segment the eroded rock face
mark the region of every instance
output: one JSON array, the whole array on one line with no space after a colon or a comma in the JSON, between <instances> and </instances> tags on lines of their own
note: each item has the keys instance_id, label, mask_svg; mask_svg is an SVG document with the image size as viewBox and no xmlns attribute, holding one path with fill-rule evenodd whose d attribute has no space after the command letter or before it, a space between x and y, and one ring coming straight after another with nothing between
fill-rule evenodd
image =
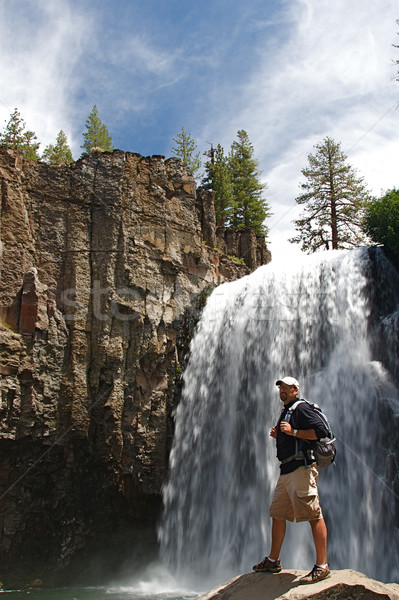
<instances>
[{"instance_id":1,"label":"eroded rock face","mask_svg":"<svg viewBox=\"0 0 399 600\"><path fill-rule=\"evenodd\" d=\"M167 475L167 460L173 429L172 412L176 402L176 374L180 371L178 339L185 317L195 311L200 298L218 283L244 276L249 270L212 248L216 237L212 200L209 194L197 194L194 181L178 160L120 152L93 154L67 167L54 167L34 162L23 162L19 155L2 148L0 154L2 259L0 301L1 318L0 347L2 384L0 414L0 448L2 459L0 482L0 580L19 583L63 573L66 566L107 542L103 553L111 570L129 551L134 552L144 526L154 533L160 507L161 487Z\"/></svg>"},{"instance_id":2,"label":"eroded rock face","mask_svg":"<svg viewBox=\"0 0 399 600\"><path fill-rule=\"evenodd\" d=\"M250 269L254 269L260 265L266 264L271 261L271 254L266 245L265 238L257 233L251 228L236 229L232 227L217 227L216 232L216 246L229 256L236 256L242 258L244 262Z\"/></svg>"}]
</instances>

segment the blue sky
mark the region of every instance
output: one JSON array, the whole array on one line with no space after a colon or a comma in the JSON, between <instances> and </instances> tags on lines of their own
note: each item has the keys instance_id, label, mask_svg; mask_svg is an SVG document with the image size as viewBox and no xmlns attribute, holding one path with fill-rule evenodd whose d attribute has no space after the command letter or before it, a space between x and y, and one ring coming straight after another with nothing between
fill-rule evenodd
<instances>
[{"instance_id":1,"label":"blue sky","mask_svg":"<svg viewBox=\"0 0 399 600\"><path fill-rule=\"evenodd\" d=\"M399 50L392 46L399 43L399 7L396 0L202 0L195 2L185 0L0 0L0 124L3 128L15 106L42 143L40 150L54 141L60 128L66 132L75 160L80 156L85 121L95 103L116 148L146 155L157 154L172 156L173 139L183 126L193 136L201 153L220 142L227 152L239 129L245 129L253 143L264 183L268 185L265 195L274 214L270 220L270 245L274 258L291 255L297 249L286 240L295 233L292 222L301 212L295 202L308 154L314 151L313 146L328 136L341 143L350 163L365 180L373 194L398 186L399 114L399 83L394 81Z\"/></svg>"}]
</instances>

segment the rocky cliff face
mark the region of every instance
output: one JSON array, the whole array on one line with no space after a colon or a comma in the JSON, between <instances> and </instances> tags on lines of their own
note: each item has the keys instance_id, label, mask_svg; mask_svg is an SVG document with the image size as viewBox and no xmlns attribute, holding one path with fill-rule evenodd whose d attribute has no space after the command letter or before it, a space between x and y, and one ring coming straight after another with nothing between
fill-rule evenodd
<instances>
[{"instance_id":1,"label":"rocky cliff face","mask_svg":"<svg viewBox=\"0 0 399 600\"><path fill-rule=\"evenodd\" d=\"M177 159L164 160L161 156L148 157L117 151L110 154L93 154L67 167L51 167L37 162L23 162L20 156L3 148L0 152L1 208L1 238L2 248L0 306L2 320L0 342L1 371L0 442L2 465L0 472L0 578L10 585L38 577L51 581L71 572L73 565L87 565L87 557L97 549L100 568L119 569L121 561L144 555L144 539L155 538L155 522L159 515L161 487L167 475L167 460L173 429L172 411L179 397L176 392L188 323L213 285L245 275L250 270L216 249L216 234L212 197L205 192L197 193L193 179ZM252 268L267 260L259 249L263 244L246 231L241 245L235 231L235 250Z\"/></svg>"}]
</instances>

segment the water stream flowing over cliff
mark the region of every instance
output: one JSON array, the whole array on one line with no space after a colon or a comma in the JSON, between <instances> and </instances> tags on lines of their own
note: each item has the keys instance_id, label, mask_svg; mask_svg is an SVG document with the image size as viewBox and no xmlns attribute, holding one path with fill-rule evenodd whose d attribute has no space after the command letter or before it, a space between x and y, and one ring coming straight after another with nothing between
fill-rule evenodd
<instances>
[{"instance_id":1,"label":"water stream flowing over cliff","mask_svg":"<svg viewBox=\"0 0 399 600\"><path fill-rule=\"evenodd\" d=\"M187 575L217 581L248 570L270 550L270 523L268 508L278 473L275 444L268 434L280 414L281 406L275 381L285 375L292 375L301 382L301 396L320 404L328 416L338 440L337 464L321 471L319 481L321 501L329 532L329 562L333 569L352 568L384 581L398 581L399 521L399 399L395 350L397 346L399 287L397 273L379 250L360 249L350 252L339 251L306 257L294 265L281 267L272 263L237 281L219 286L208 300L191 347L190 360L184 376L183 396L176 413L176 431L170 459L170 478L164 490L164 518L159 532L162 559L182 578ZM315 559L309 524L289 524L281 558L284 568L311 568ZM388 314L381 316L375 302L387 307Z\"/></svg>"}]
</instances>

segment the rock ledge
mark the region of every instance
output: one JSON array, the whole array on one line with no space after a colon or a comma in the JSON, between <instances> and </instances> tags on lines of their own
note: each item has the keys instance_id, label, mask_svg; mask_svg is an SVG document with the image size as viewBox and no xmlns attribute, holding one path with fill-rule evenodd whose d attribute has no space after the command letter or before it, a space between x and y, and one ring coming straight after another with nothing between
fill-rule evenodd
<instances>
[{"instance_id":1,"label":"rock ledge","mask_svg":"<svg viewBox=\"0 0 399 600\"><path fill-rule=\"evenodd\" d=\"M198 598L197 600L251 600L382 600L399 600L399 584L394 583L386 584L371 579L359 572L349 569L344 570L333 570L329 579L310 585L299 585L299 579L308 572L297 570L283 570L280 574L264 573L250 573L242 575L224 583Z\"/></svg>"}]
</instances>

